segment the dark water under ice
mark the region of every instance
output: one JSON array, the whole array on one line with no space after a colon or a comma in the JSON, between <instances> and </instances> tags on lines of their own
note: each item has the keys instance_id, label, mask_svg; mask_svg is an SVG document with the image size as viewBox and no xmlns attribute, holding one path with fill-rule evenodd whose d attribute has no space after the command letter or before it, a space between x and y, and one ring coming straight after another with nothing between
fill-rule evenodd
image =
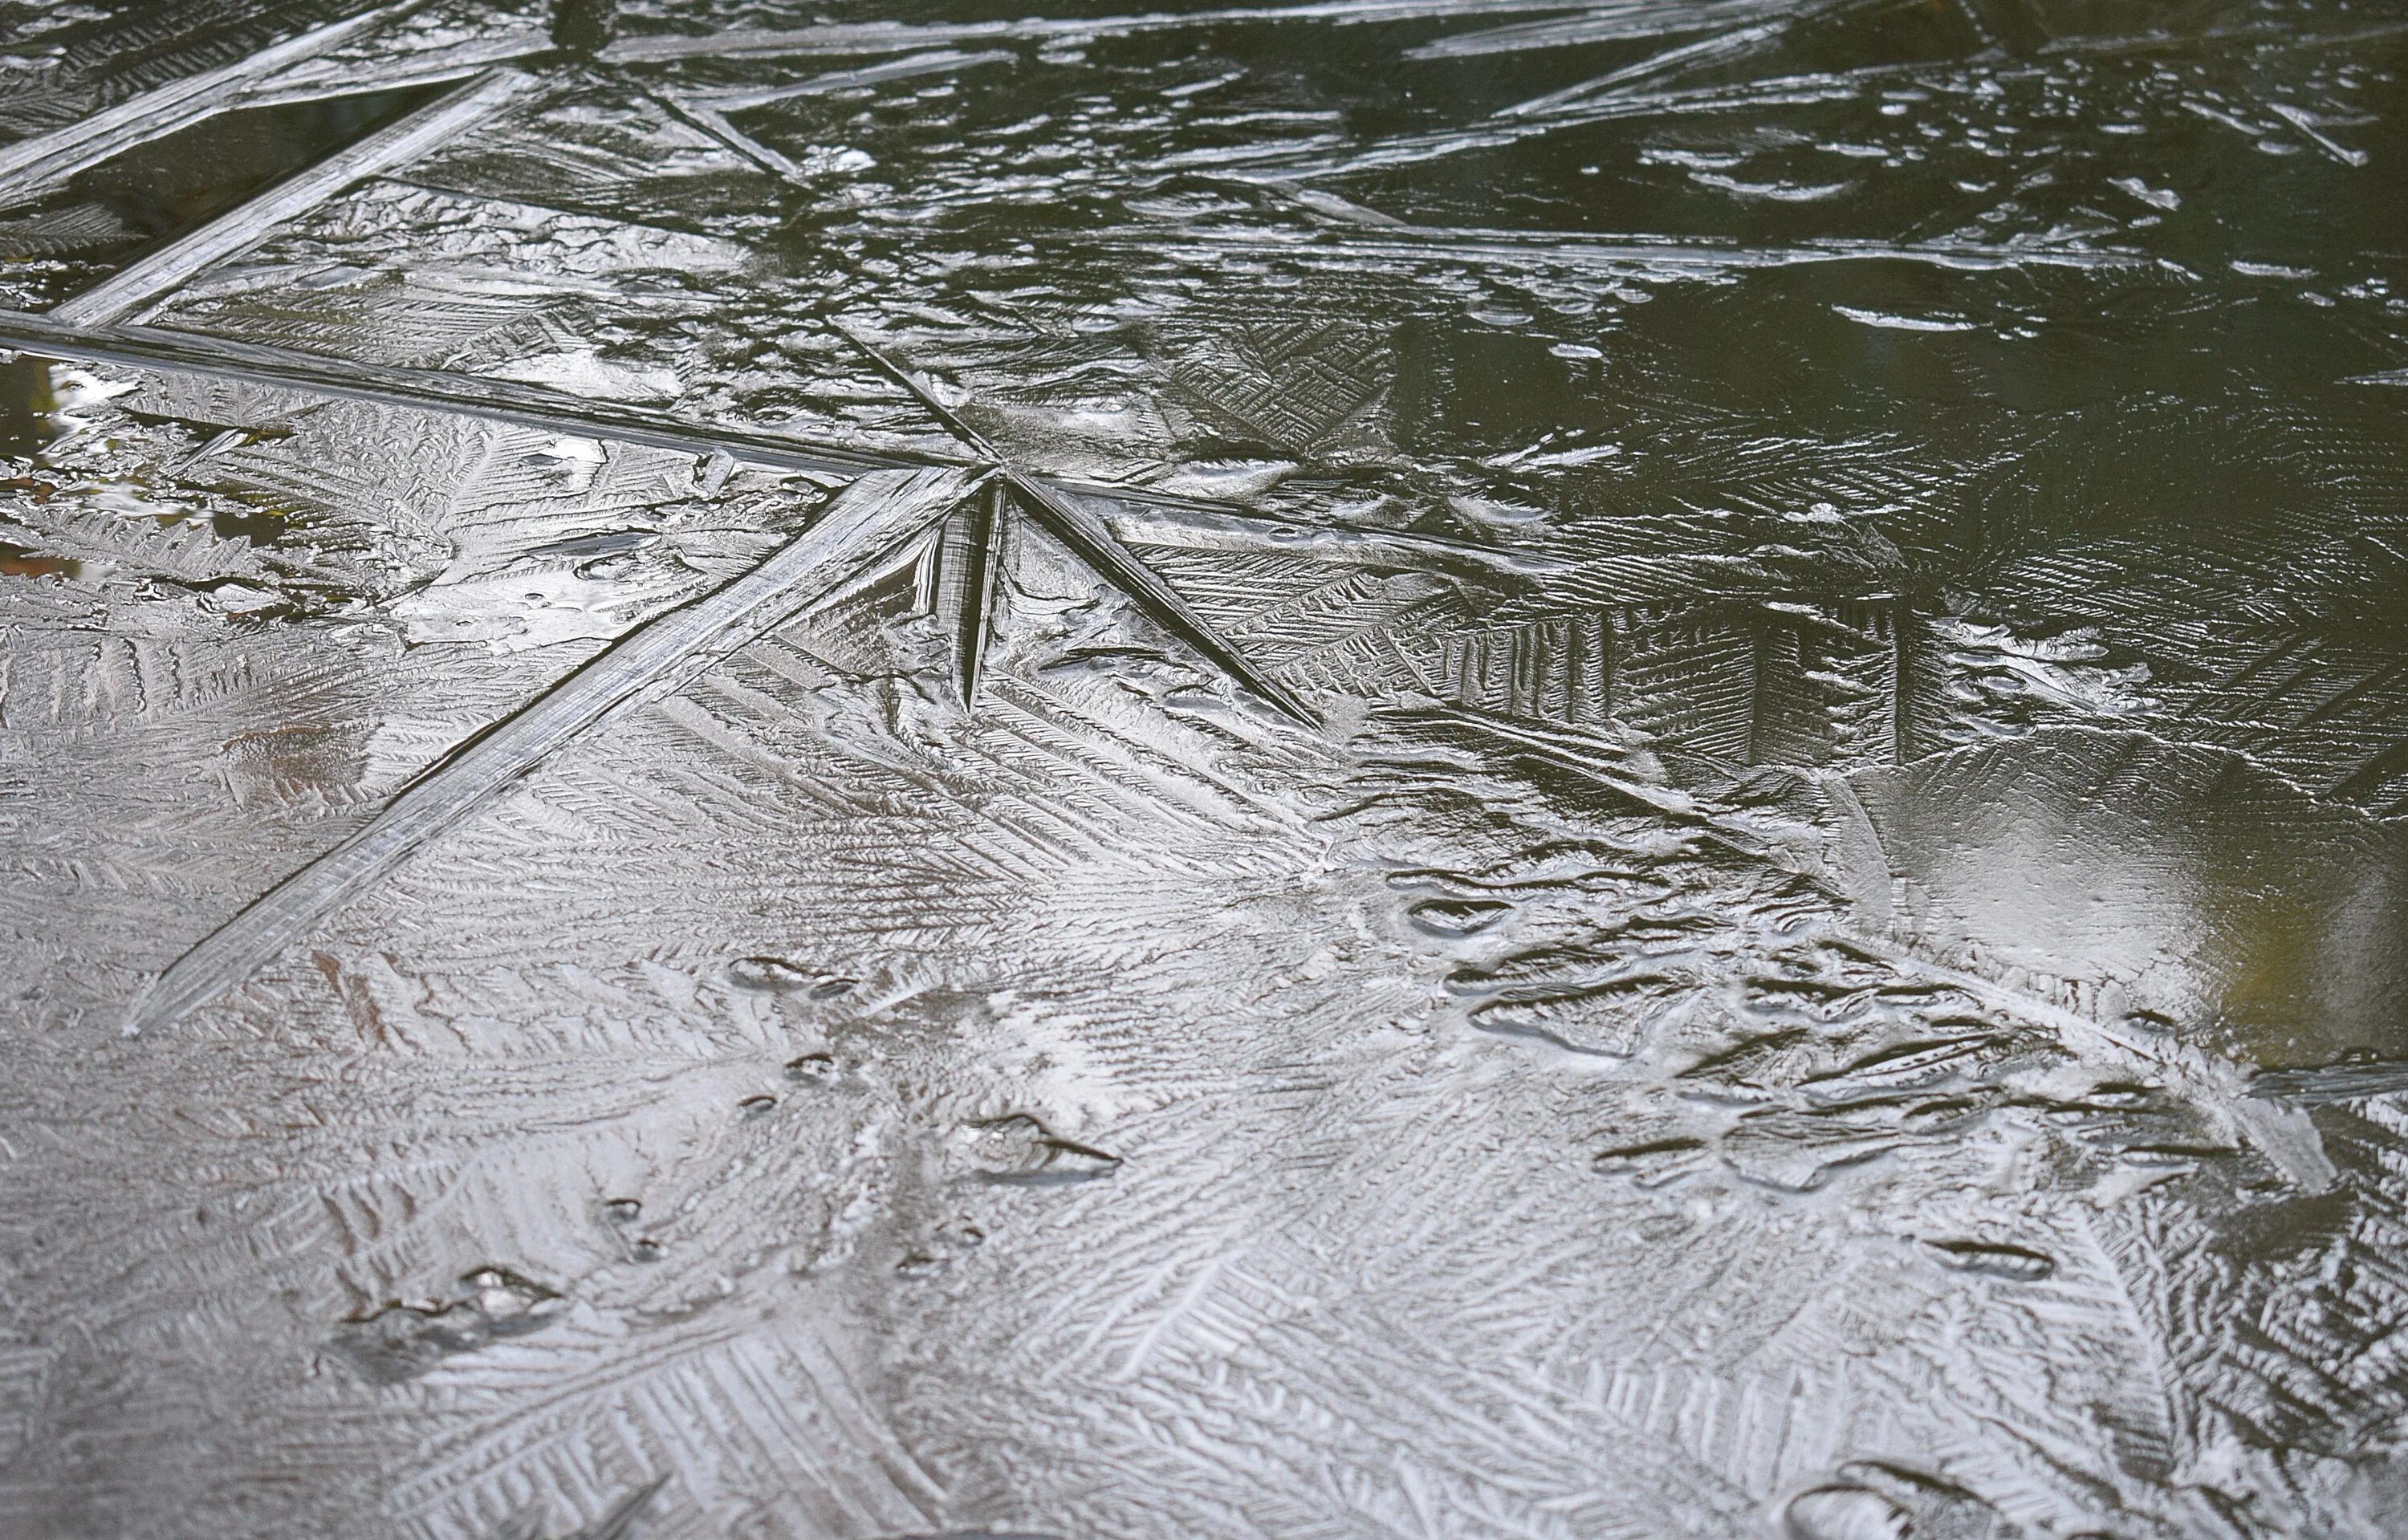
<instances>
[{"instance_id":1,"label":"dark water under ice","mask_svg":"<svg viewBox=\"0 0 2408 1540\"><path fill-rule=\"evenodd\" d=\"M0 1534L528 1540L1517 1536L1521 1540L2385 1540L2408 1529L2408 5L2326 0L1307 0L1139 10L1115 0L0 3Z\"/></svg>"}]
</instances>

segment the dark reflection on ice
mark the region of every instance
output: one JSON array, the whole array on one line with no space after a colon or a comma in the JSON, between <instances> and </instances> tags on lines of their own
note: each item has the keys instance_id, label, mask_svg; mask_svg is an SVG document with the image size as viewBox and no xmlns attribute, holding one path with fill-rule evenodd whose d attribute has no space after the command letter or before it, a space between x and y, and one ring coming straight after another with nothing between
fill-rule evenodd
<instances>
[{"instance_id":1,"label":"dark reflection on ice","mask_svg":"<svg viewBox=\"0 0 2408 1540\"><path fill-rule=\"evenodd\" d=\"M1267 4L101 0L0 8L0 1533L48 1536L1297 1536L2370 1540L2408 1531L2408 15L2343 0L1272 0Z\"/></svg>"},{"instance_id":2,"label":"dark reflection on ice","mask_svg":"<svg viewBox=\"0 0 2408 1540\"><path fill-rule=\"evenodd\" d=\"M0 452L18 460L37 453L54 435L50 421L56 405L52 392L50 362L22 353L0 363Z\"/></svg>"}]
</instances>

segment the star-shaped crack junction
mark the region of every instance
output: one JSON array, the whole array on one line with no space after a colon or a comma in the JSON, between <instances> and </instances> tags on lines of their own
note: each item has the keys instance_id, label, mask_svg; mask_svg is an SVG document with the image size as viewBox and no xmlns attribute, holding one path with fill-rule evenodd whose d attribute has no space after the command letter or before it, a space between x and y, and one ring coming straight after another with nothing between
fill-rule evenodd
<instances>
[{"instance_id":1,"label":"star-shaped crack junction","mask_svg":"<svg viewBox=\"0 0 2408 1540\"><path fill-rule=\"evenodd\" d=\"M861 329L839 321L838 328L872 364L904 386L972 455L966 463L867 469L838 491L806 531L736 580L629 632L520 709L461 746L407 785L367 825L248 905L169 966L137 999L124 1029L130 1035L167 1025L246 978L443 831L629 704L658 697L878 569L895 551L939 528L937 599L953 651L954 679L966 707L975 703L982 657L994 617L998 556L1010 523L1024 517L1054 537L1150 618L1292 722L1315 725L1310 707L1203 620L1175 590L1123 544L1076 493L1022 467L948 406L929 382ZM85 351L108 354L107 339Z\"/></svg>"},{"instance_id":2,"label":"star-shaped crack junction","mask_svg":"<svg viewBox=\"0 0 2408 1540\"><path fill-rule=\"evenodd\" d=\"M925 377L900 362L886 346L858 326L839 320L835 328L882 372L896 380L949 432L972 450L988 471L996 495L960 511L957 528L949 531L948 552L956 552L953 576L940 579L939 592L954 648L956 681L966 706L974 700L994 593L994 577L1008 521L1015 515L1026 517L1076 554L1106 582L1134 601L1140 609L1262 700L1302 726L1315 725L1307 705L1207 623L1170 585L1130 550L1078 498L1042 477L1025 471L951 407Z\"/></svg>"},{"instance_id":3,"label":"star-shaped crack junction","mask_svg":"<svg viewBox=\"0 0 2408 1540\"><path fill-rule=\"evenodd\" d=\"M1218 12L1083 21L982 24L947 29L822 27L788 34L628 42L572 63L534 34L492 54L455 90L73 297L47 316L0 315L0 339L55 354L150 367L187 367L333 393L488 416L856 478L808 532L753 573L629 635L513 716L426 771L365 829L240 913L163 974L134 1009L132 1031L166 1022L244 977L434 834L628 701L668 685L874 568L886 554L941 523L935 597L951 634L956 683L966 703L975 698L996 597L997 555L1011 525L1025 520L1046 532L1161 627L1284 717L1310 723L1304 704L1211 625L1108 528L1089 496L1122 492L1028 472L976 432L882 340L858 328L838 328L963 445L964 455L910 461L775 435L706 428L500 381L324 360L138 324L149 307L206 268L364 178L395 168L517 99L536 78L507 61L549 72L565 66L611 75L773 173L793 170L728 121L727 114L771 99L858 86L867 77L958 71L999 56L961 47L1061 34L1197 25ZM632 65L724 51L887 53L887 61L759 91L655 90L627 74ZM179 92L38 151L16 153L20 177L57 177L126 135L137 138L198 106L225 106L254 86L256 70ZM1904 248L1665 249L1661 243L1589 254L1614 264L1650 266L1676 258L1714 267L1900 254ZM1545 134L1636 83L1609 75L1567 105L1546 97L1499 114ZM1279 164L1251 171L1277 190L1331 169ZM1351 227L1361 211L1325 195L1312 207ZM1660 58L1664 69L1686 69L1691 53L1677 48ZM341 39L331 32L294 45L304 53ZM1956 263L1971 259L1955 251L1919 254ZM1745 27L1724 41L1754 46Z\"/></svg>"}]
</instances>

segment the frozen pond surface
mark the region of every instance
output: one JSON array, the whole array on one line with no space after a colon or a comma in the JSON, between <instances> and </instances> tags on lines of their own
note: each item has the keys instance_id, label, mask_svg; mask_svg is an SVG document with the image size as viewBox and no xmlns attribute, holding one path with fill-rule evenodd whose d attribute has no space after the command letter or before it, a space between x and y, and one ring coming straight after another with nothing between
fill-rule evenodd
<instances>
[{"instance_id":1,"label":"frozen pond surface","mask_svg":"<svg viewBox=\"0 0 2408 1540\"><path fill-rule=\"evenodd\" d=\"M1111 0L528 3L0 0L0 1533L504 1540L965 1536L1734 1540L2385 1540L2408 1530L2408 5L2345 0L1300 0L1138 12Z\"/></svg>"}]
</instances>

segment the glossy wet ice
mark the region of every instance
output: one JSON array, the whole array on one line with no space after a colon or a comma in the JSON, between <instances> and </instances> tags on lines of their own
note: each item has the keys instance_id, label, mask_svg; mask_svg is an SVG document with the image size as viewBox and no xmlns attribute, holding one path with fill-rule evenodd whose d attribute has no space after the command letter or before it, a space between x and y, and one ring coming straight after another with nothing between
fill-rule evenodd
<instances>
[{"instance_id":1,"label":"glossy wet ice","mask_svg":"<svg viewBox=\"0 0 2408 1540\"><path fill-rule=\"evenodd\" d=\"M1162 11L951 3L512 5L131 0L0 14L0 1531L30 1536L700 1536L2386 1537L2408 1530L2408 12L2389 4L2024 0L1343 0Z\"/></svg>"}]
</instances>

